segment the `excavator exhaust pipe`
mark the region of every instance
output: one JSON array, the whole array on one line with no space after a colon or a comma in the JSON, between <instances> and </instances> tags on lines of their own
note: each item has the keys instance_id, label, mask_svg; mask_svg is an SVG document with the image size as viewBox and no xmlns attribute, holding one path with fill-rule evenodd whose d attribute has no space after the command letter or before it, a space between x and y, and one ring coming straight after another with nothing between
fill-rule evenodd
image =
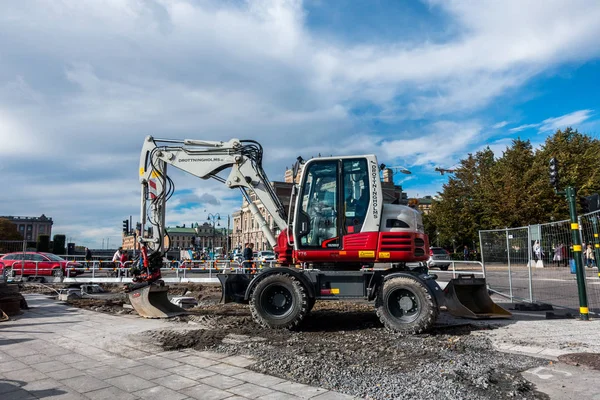
<instances>
[{"instance_id":1,"label":"excavator exhaust pipe","mask_svg":"<svg viewBox=\"0 0 600 400\"><path fill-rule=\"evenodd\" d=\"M167 295L168 287L164 286L148 285L143 287L132 289L128 294L128 296L130 303L134 309L141 317L148 318L168 318L180 315L186 314L186 311L182 308L170 302L170 301Z\"/></svg>"},{"instance_id":2,"label":"excavator exhaust pipe","mask_svg":"<svg viewBox=\"0 0 600 400\"><path fill-rule=\"evenodd\" d=\"M488 319L509 318L513 315L508 311L494 303L488 292L485 278L476 278L472 275L462 275L455 279L452 279L444 289L444 304L451 315L471 319Z\"/></svg>"}]
</instances>

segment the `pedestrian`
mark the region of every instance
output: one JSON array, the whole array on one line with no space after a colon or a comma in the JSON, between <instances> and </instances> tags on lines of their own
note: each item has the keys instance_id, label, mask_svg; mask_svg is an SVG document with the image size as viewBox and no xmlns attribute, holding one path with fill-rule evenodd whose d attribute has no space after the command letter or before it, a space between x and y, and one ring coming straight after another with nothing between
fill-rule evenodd
<instances>
[{"instance_id":1,"label":"pedestrian","mask_svg":"<svg viewBox=\"0 0 600 400\"><path fill-rule=\"evenodd\" d=\"M562 259L563 250L563 246L561 243L554 248L553 264L557 266L560 266Z\"/></svg>"},{"instance_id":2,"label":"pedestrian","mask_svg":"<svg viewBox=\"0 0 600 400\"><path fill-rule=\"evenodd\" d=\"M90 263L92 260L92 254L91 250L87 247L85 249L85 255L86 265L89 269Z\"/></svg>"},{"instance_id":3,"label":"pedestrian","mask_svg":"<svg viewBox=\"0 0 600 400\"><path fill-rule=\"evenodd\" d=\"M123 249L120 246L114 254L112 260L112 262L115 268L119 266L122 253Z\"/></svg>"},{"instance_id":4,"label":"pedestrian","mask_svg":"<svg viewBox=\"0 0 600 400\"><path fill-rule=\"evenodd\" d=\"M129 256L127 251L125 249L122 253L119 262L120 260L120 267L123 268L127 265L126 264L129 260Z\"/></svg>"},{"instance_id":5,"label":"pedestrian","mask_svg":"<svg viewBox=\"0 0 600 400\"><path fill-rule=\"evenodd\" d=\"M586 260L586 267L591 268L595 266L595 258L593 249L591 244L588 244L585 252Z\"/></svg>"},{"instance_id":6,"label":"pedestrian","mask_svg":"<svg viewBox=\"0 0 600 400\"><path fill-rule=\"evenodd\" d=\"M539 241L536 240L534 244L533 249L536 260L537 261L543 260L542 259L544 254L540 244Z\"/></svg>"},{"instance_id":7,"label":"pedestrian","mask_svg":"<svg viewBox=\"0 0 600 400\"><path fill-rule=\"evenodd\" d=\"M463 254L465 262L466 261L470 260L469 259L469 250L467 245L464 245Z\"/></svg>"},{"instance_id":8,"label":"pedestrian","mask_svg":"<svg viewBox=\"0 0 600 400\"><path fill-rule=\"evenodd\" d=\"M250 271L252 267L253 253L253 243L246 243L245 246L243 253L243 257L244 261L243 265L244 269Z\"/></svg>"}]
</instances>

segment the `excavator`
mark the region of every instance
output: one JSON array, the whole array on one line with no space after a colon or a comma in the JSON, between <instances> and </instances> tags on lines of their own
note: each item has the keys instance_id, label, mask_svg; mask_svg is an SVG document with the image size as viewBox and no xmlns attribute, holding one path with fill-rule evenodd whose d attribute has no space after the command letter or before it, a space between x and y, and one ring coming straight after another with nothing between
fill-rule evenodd
<instances>
[{"instance_id":1,"label":"excavator","mask_svg":"<svg viewBox=\"0 0 600 400\"><path fill-rule=\"evenodd\" d=\"M169 302L160 271L166 251L164 238L167 234L165 225L166 203L174 191L174 183L166 172L169 165L202 179L214 179L232 189L238 189L248 203L252 216L277 255L277 266L261 269L258 273L227 271L218 275L222 290L221 303L237 302L249 305L254 320L264 327L278 329L296 329L317 301L360 299L374 302L377 315L385 327L394 331L412 334L424 332L432 328L442 308L454 315L469 318L507 318L511 314L493 302L488 293L485 279L468 275L453 279L442 289L423 262L429 258L429 246L419 210L399 204L384 204L380 172L384 165L379 165L375 155L317 157L306 161L299 157L293 168L294 182L289 209L284 206L276 194L263 168L263 148L257 141L233 139L224 141L157 139L149 135L143 143L139 168L142 231L151 226L152 236L137 238L150 253L144 256L144 265L128 289L132 305L142 317L159 318L181 314L186 312ZM279 232L275 234L250 196L258 198Z\"/></svg>"}]
</instances>

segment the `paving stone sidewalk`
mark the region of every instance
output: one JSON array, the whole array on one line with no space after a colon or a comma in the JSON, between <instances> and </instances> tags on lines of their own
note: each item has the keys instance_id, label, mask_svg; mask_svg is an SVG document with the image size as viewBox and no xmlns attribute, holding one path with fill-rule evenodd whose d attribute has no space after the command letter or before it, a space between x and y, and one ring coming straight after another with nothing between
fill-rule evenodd
<instances>
[{"instance_id":1,"label":"paving stone sidewalk","mask_svg":"<svg viewBox=\"0 0 600 400\"><path fill-rule=\"evenodd\" d=\"M173 400L192 399L212 400L229 399L291 400L296 399L327 400L345 400L353 397L319 388L301 384L254 372L246 368L254 362L251 358L191 350L164 352L144 343L132 340L129 335L160 328L173 328L173 325L161 320L148 320L128 315L114 316L66 306L40 295L25 295L31 310L0 324L0 400L45 399L69 399L118 400L141 399Z\"/></svg>"}]
</instances>

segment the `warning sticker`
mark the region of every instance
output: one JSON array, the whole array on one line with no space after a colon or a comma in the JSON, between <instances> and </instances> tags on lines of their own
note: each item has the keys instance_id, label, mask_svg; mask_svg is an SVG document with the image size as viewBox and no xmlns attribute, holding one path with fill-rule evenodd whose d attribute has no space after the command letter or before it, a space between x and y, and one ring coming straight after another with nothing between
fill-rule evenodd
<instances>
[{"instance_id":1,"label":"warning sticker","mask_svg":"<svg viewBox=\"0 0 600 400\"><path fill-rule=\"evenodd\" d=\"M379 252L379 256L380 260L382 258L390 258L390 252Z\"/></svg>"},{"instance_id":2,"label":"warning sticker","mask_svg":"<svg viewBox=\"0 0 600 400\"><path fill-rule=\"evenodd\" d=\"M374 258L375 256L375 252L373 251L359 251L359 258Z\"/></svg>"}]
</instances>

